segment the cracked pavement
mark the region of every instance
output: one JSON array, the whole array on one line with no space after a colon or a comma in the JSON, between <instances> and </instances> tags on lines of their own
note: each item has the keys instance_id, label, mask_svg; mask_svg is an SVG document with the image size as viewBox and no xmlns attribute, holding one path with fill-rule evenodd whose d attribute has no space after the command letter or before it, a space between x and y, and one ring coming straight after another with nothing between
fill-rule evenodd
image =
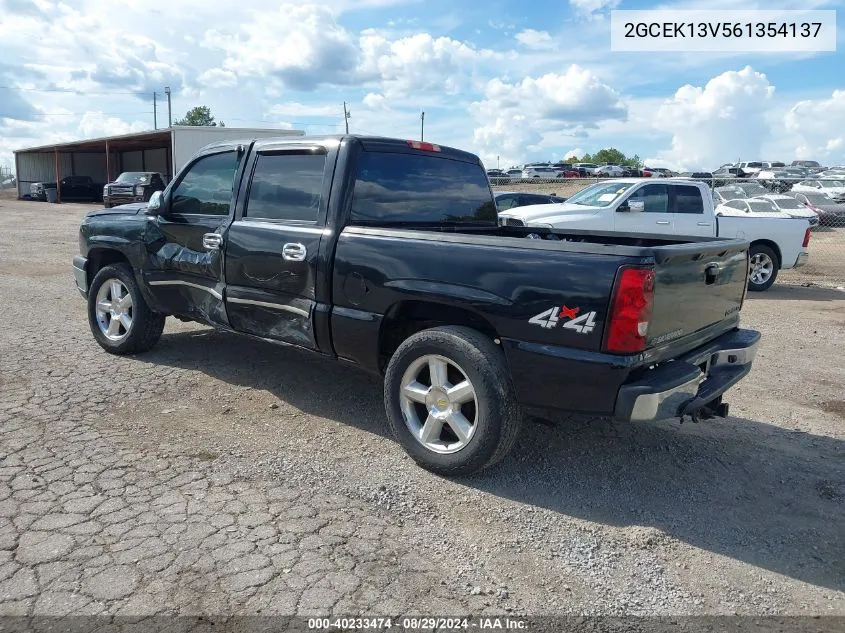
<instances>
[{"instance_id":1,"label":"cracked pavement","mask_svg":"<svg viewBox=\"0 0 845 633\"><path fill-rule=\"evenodd\" d=\"M119 358L102 353L91 336L70 269L82 205L54 205L0 200L0 549L0 615L393 614L845 614L845 461L842 400L845 300L831 290L785 289L748 300L743 321L764 331L764 345L754 371L730 397L736 417L705 424L613 425L599 420L553 425L528 425L512 456L494 470L472 478L445 480L418 469L386 434L378 379L299 353L169 319L162 342L149 354ZM794 314L789 335L769 317L788 303Z\"/></svg>"}]
</instances>

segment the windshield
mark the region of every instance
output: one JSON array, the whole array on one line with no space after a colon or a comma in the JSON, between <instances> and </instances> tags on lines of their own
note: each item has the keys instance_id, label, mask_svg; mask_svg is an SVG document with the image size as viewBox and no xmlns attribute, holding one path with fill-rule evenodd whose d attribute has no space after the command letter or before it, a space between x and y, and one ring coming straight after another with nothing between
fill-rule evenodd
<instances>
[{"instance_id":1,"label":"windshield","mask_svg":"<svg viewBox=\"0 0 845 633\"><path fill-rule=\"evenodd\" d=\"M597 183L582 190L573 196L567 199L567 203L577 204L585 206L606 207L613 203L616 199L631 187L633 183Z\"/></svg>"},{"instance_id":2,"label":"windshield","mask_svg":"<svg viewBox=\"0 0 845 633\"><path fill-rule=\"evenodd\" d=\"M828 205L833 202L831 198L823 194L806 193L804 196L810 204L819 205Z\"/></svg>"},{"instance_id":3,"label":"windshield","mask_svg":"<svg viewBox=\"0 0 845 633\"><path fill-rule=\"evenodd\" d=\"M743 190L747 195L752 196L763 195L769 193L767 189L761 185L754 183L744 183L736 186Z\"/></svg>"},{"instance_id":4,"label":"windshield","mask_svg":"<svg viewBox=\"0 0 845 633\"><path fill-rule=\"evenodd\" d=\"M845 187L845 183L841 181L835 180L822 180L821 183L823 188L832 188L836 187L837 188Z\"/></svg>"},{"instance_id":5,"label":"windshield","mask_svg":"<svg viewBox=\"0 0 845 633\"><path fill-rule=\"evenodd\" d=\"M749 196L742 190L738 187L719 187L714 190L719 194L725 199L730 200L740 198L745 198Z\"/></svg>"},{"instance_id":6,"label":"windshield","mask_svg":"<svg viewBox=\"0 0 845 633\"><path fill-rule=\"evenodd\" d=\"M776 202L777 206L782 209L801 209L805 207L797 200L793 198L789 198L787 199L778 199Z\"/></svg>"},{"instance_id":7,"label":"windshield","mask_svg":"<svg viewBox=\"0 0 845 633\"><path fill-rule=\"evenodd\" d=\"M124 172L118 176L116 182L127 184L144 184L150 181L150 176L148 173L140 172Z\"/></svg>"}]
</instances>

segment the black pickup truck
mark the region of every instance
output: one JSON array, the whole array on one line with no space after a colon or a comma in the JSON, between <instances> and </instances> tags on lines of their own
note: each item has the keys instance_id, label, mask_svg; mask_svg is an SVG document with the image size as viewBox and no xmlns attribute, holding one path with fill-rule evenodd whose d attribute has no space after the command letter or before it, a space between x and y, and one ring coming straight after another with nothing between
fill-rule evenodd
<instances>
[{"instance_id":1,"label":"black pickup truck","mask_svg":"<svg viewBox=\"0 0 845 633\"><path fill-rule=\"evenodd\" d=\"M248 140L210 145L197 154L164 190L147 202L88 213L79 230L80 253L73 263L77 286L87 302L92 336L108 353L127 354L147 351L158 341L168 315L319 353L383 375L386 413L392 432L416 462L438 473L455 475L475 472L501 459L512 446L525 413L549 417L559 410L609 416L626 421L726 415L722 394L750 371L760 333L738 327L747 284L748 243L738 240L614 234L500 226L485 170L476 155L429 143L372 137L336 137Z\"/></svg>"}]
</instances>

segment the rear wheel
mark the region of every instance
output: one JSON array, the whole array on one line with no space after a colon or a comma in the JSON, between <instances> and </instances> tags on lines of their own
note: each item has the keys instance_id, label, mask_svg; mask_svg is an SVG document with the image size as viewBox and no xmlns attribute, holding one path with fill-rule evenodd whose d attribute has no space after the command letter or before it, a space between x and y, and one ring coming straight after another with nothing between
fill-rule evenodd
<instances>
[{"instance_id":1,"label":"rear wheel","mask_svg":"<svg viewBox=\"0 0 845 633\"><path fill-rule=\"evenodd\" d=\"M89 290L88 301L89 324L94 337L103 349L112 354L129 354L147 351L154 346L163 332L166 316L152 311L146 303L138 287L131 269L127 264L113 264L103 268L96 274Z\"/></svg>"},{"instance_id":2,"label":"rear wheel","mask_svg":"<svg viewBox=\"0 0 845 633\"><path fill-rule=\"evenodd\" d=\"M750 264L748 284L749 291L765 291L775 282L779 270L777 257L773 250L767 246L758 244L751 247L749 255L750 257Z\"/></svg>"},{"instance_id":3,"label":"rear wheel","mask_svg":"<svg viewBox=\"0 0 845 633\"><path fill-rule=\"evenodd\" d=\"M424 330L406 339L395 352L388 365L384 386L386 412L392 432L408 453L420 466L439 474L455 476L472 474L497 462L510 450L521 426L522 417L516 402L503 354L488 337L473 329L457 326L448 326Z\"/></svg>"}]
</instances>

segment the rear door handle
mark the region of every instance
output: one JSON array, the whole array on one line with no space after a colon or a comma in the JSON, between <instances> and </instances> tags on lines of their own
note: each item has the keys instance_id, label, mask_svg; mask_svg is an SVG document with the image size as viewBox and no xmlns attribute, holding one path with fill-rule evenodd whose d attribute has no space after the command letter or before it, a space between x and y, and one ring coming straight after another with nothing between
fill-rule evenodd
<instances>
[{"instance_id":1,"label":"rear door handle","mask_svg":"<svg viewBox=\"0 0 845 633\"><path fill-rule=\"evenodd\" d=\"M669 225L670 223L670 221L663 220L659 220L655 223L661 225Z\"/></svg>"},{"instance_id":2,"label":"rear door handle","mask_svg":"<svg viewBox=\"0 0 845 633\"><path fill-rule=\"evenodd\" d=\"M221 246L223 242L223 238L222 235L215 233L205 233L203 237L202 243L204 248L208 250L218 250Z\"/></svg>"},{"instance_id":3,"label":"rear door handle","mask_svg":"<svg viewBox=\"0 0 845 633\"><path fill-rule=\"evenodd\" d=\"M711 226L711 224L707 222L698 222L697 225L700 226L705 226L703 227Z\"/></svg>"},{"instance_id":4,"label":"rear door handle","mask_svg":"<svg viewBox=\"0 0 845 633\"><path fill-rule=\"evenodd\" d=\"M283 259L290 261L296 261L300 262L305 260L307 253L306 247L300 243L285 243L282 250Z\"/></svg>"}]
</instances>

